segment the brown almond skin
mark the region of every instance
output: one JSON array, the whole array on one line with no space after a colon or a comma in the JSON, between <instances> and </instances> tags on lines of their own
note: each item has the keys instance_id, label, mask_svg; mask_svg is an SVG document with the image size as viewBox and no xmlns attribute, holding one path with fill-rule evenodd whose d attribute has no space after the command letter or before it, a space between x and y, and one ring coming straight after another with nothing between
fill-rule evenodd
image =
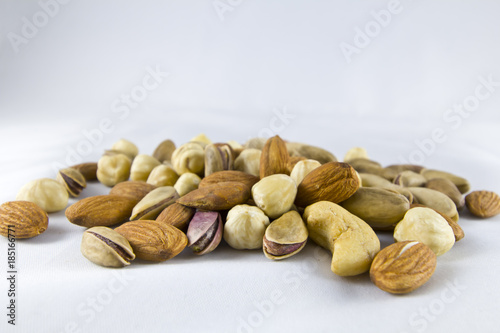
<instances>
[{"instance_id":1,"label":"brown almond skin","mask_svg":"<svg viewBox=\"0 0 500 333\"><path fill-rule=\"evenodd\" d=\"M12 237L16 239L23 239L35 237L44 232L48 226L48 215L44 210L34 203L26 201L13 201L4 203L0 207L0 235L7 237Z\"/></svg>"},{"instance_id":2,"label":"brown almond skin","mask_svg":"<svg viewBox=\"0 0 500 333\"><path fill-rule=\"evenodd\" d=\"M113 195L100 195L82 199L66 209L65 215L70 222L77 225L88 228L96 226L110 226L127 221L129 218L135 205L136 205L135 200L125 197Z\"/></svg>"},{"instance_id":3,"label":"brown almond skin","mask_svg":"<svg viewBox=\"0 0 500 333\"><path fill-rule=\"evenodd\" d=\"M70 168L72 168L78 170L84 177L86 181L96 181L97 179L97 162L86 162L88 163L83 163L71 166Z\"/></svg>"},{"instance_id":4,"label":"brown almond skin","mask_svg":"<svg viewBox=\"0 0 500 333\"><path fill-rule=\"evenodd\" d=\"M198 188L202 188L210 186L224 182L240 182L244 184L250 188L256 183L260 180L259 177L240 171L234 170L229 170L225 171L219 171L211 174L207 177L203 178L199 184Z\"/></svg>"},{"instance_id":5,"label":"brown almond skin","mask_svg":"<svg viewBox=\"0 0 500 333\"><path fill-rule=\"evenodd\" d=\"M448 223L452 229L455 237L455 241L457 242L462 239L463 239L465 235L463 230L457 222L456 222L446 215L437 210L427 206L420 204L412 204L411 203L410 208L421 207L428 208L432 209L442 216Z\"/></svg>"},{"instance_id":6,"label":"brown almond skin","mask_svg":"<svg viewBox=\"0 0 500 333\"><path fill-rule=\"evenodd\" d=\"M174 203L163 210L160 214L156 219L158 223L171 225L186 233L189 223L194 215L197 209L182 205L178 203Z\"/></svg>"},{"instance_id":7,"label":"brown almond skin","mask_svg":"<svg viewBox=\"0 0 500 333\"><path fill-rule=\"evenodd\" d=\"M251 195L250 188L241 182L223 182L214 185L196 189L190 192L177 200L177 203L190 207L199 209L216 211L223 210L228 210L237 205L245 203L250 199Z\"/></svg>"},{"instance_id":8,"label":"brown almond skin","mask_svg":"<svg viewBox=\"0 0 500 333\"><path fill-rule=\"evenodd\" d=\"M335 203L339 203L351 197L357 190L360 186L360 181L355 171L349 164L341 162L328 162L315 169L308 174L299 185L295 202L296 206L301 207L306 207L314 203L321 201L329 201Z\"/></svg>"},{"instance_id":9,"label":"brown almond skin","mask_svg":"<svg viewBox=\"0 0 500 333\"><path fill-rule=\"evenodd\" d=\"M136 201L137 204L140 201L150 192L156 188L156 186L147 183L142 181L127 181L116 184L110 191L109 195L115 195L129 198Z\"/></svg>"},{"instance_id":10,"label":"brown almond skin","mask_svg":"<svg viewBox=\"0 0 500 333\"><path fill-rule=\"evenodd\" d=\"M395 294L401 294L408 293L418 288L427 282L434 272L436 267L437 258L433 251L427 246L422 243L418 243L412 246L404 252L400 254L401 250L409 243L413 241L406 241L392 244L382 250L375 256L370 269L370 278L375 285L384 291Z\"/></svg>"},{"instance_id":11,"label":"brown almond skin","mask_svg":"<svg viewBox=\"0 0 500 333\"><path fill-rule=\"evenodd\" d=\"M139 221L133 221L125 223L114 230L126 238L132 247L137 258L149 261L162 262L170 259L181 253L188 243L188 238L182 231L170 225L160 223L150 220L141 220Z\"/></svg>"},{"instance_id":12,"label":"brown almond skin","mask_svg":"<svg viewBox=\"0 0 500 333\"><path fill-rule=\"evenodd\" d=\"M261 179L267 176L275 174L285 174L289 175L288 167L288 162L289 156L285 142L277 135L268 139L263 147L260 162L260 177Z\"/></svg>"},{"instance_id":13,"label":"brown almond skin","mask_svg":"<svg viewBox=\"0 0 500 333\"><path fill-rule=\"evenodd\" d=\"M497 193L490 191L486 191L474 191L468 194L465 198L466 205L469 211L474 215L483 218L487 218L495 216L500 214L500 197Z\"/></svg>"}]
</instances>

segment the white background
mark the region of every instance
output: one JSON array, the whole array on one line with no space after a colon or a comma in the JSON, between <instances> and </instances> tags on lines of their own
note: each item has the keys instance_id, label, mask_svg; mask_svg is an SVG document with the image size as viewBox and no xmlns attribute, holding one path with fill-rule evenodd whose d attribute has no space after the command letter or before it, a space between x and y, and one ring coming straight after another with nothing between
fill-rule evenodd
<instances>
[{"instance_id":1,"label":"white background","mask_svg":"<svg viewBox=\"0 0 500 333\"><path fill-rule=\"evenodd\" d=\"M135 142L142 153L151 153L159 142L169 137L179 145L202 132L215 141L237 140L242 143L253 136L277 134L286 139L325 147L341 159L349 147L364 146L372 158L386 165L408 160L468 177L474 189L500 191L499 178L500 72L499 21L500 4L495 1L448 1L402 0L394 5L389 1L105 1L73 1L55 6L53 1L0 1L0 202L13 200L20 187L31 179L55 176L56 167L75 161L97 161L102 152L121 137ZM496 332L500 323L497 309L500 217L480 221L464 212L460 222L467 236L439 259L436 273L425 286L406 296L393 296L375 288L367 275L340 279L330 271L330 257L311 242L300 254L282 262L271 262L258 251L235 251L225 244L209 255L197 258L187 250L173 260L158 264L137 261L123 270L104 269L87 261L79 252L82 229L69 223L62 212L50 215L50 229L35 239L18 241L17 326L6 325L7 280L0 278L0 331L41 332L139 332L214 332L339 331L438 332L442 330ZM156 86L129 108L122 101L123 96L140 92L150 69L163 73ZM7 241L0 238L0 276L6 276ZM99 184L91 184L83 196L107 193L108 189ZM391 243L391 234L379 234L384 247ZM343 53L348 44L357 51L348 56ZM110 125L105 133L99 128L103 122ZM465 102L464 114L454 112ZM481 80L492 81L488 89ZM280 122L277 114L288 115Z\"/></svg>"}]
</instances>

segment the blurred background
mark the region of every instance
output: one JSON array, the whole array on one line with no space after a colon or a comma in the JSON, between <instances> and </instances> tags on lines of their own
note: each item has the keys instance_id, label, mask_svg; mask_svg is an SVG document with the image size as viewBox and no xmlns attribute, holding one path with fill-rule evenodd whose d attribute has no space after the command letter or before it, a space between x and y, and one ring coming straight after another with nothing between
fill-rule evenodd
<instances>
[{"instance_id":1,"label":"blurred background","mask_svg":"<svg viewBox=\"0 0 500 333\"><path fill-rule=\"evenodd\" d=\"M82 159L97 159L103 150L122 137L135 142L144 153L150 153L160 141L168 137L180 144L202 132L214 141L236 140L243 143L250 137L278 135L291 141L301 141L326 147L340 158L352 146L362 146L375 153L372 158L386 164L410 160L435 166L454 147L466 153L478 145L498 155L497 130L500 119L500 47L498 43L500 2L494 1L418 1L402 0L380 1L246 1L242 0L180 1L103 1L54 0L24 1L2 0L0 4L0 83L1 145L6 157L22 150L31 159L38 154L45 159L37 169L45 174L53 162L63 163L82 141L92 140ZM441 143L432 138L435 129L441 129ZM99 130L103 120L107 125L107 132ZM31 140L33 131L43 140ZM16 146L9 144L15 138Z\"/></svg>"},{"instance_id":2,"label":"blurred background","mask_svg":"<svg viewBox=\"0 0 500 333\"><path fill-rule=\"evenodd\" d=\"M134 142L142 153L150 154L161 141L168 138L180 145L202 132L215 142L234 140L243 143L253 137L279 135L286 140L304 142L328 149L341 160L349 148L356 146L366 147L371 158L385 165L408 162L445 170L467 177L476 189L500 190L498 171L500 164L500 42L500 2L493 0L474 1L386 0L360 1L337 0L283 1L245 0L180 0L174 1L84 0L0 0L0 148L1 201L12 200L20 187L30 179L52 177L61 166L98 160L103 151L121 138ZM485 284L470 280L469 287ZM497 319L487 312L484 319Z\"/></svg>"}]
</instances>

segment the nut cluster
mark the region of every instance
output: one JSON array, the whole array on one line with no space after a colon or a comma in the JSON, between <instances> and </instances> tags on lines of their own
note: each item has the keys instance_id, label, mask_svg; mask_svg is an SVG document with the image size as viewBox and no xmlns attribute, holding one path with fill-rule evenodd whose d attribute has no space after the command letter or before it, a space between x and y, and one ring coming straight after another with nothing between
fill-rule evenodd
<instances>
[{"instance_id":1,"label":"nut cluster","mask_svg":"<svg viewBox=\"0 0 500 333\"><path fill-rule=\"evenodd\" d=\"M429 280L436 268L437 257L446 253L465 235L458 222L460 213L466 206L473 215L485 218L500 214L500 196L490 191L470 191L470 184L466 179L444 171L429 169L422 166L401 164L386 166L370 159L366 150L358 147L349 150L341 162L328 150L302 143L286 142L277 135L268 139L256 138L242 144L232 141L215 143L202 134L177 147L171 139L161 142L151 155L139 154L139 149L131 142L123 139L117 142L95 163L86 163L60 170L56 180L47 178L29 182L18 193L17 200L0 205L0 234L7 237L7 227L15 225L19 237L30 238L40 234L48 228L48 213L66 209L65 214L70 223L87 228L82 237L81 252L87 259L100 266L121 267L129 265L136 257L143 260L161 262L175 257L187 247L196 255L205 255L215 250L223 240L231 247L238 250L261 249L264 255L271 260L282 260L298 254L310 240L332 253L331 271L340 276L352 276L369 272L370 278L377 287L390 293L408 293L420 287ZM111 188L108 194L84 198L66 208L70 196L77 198L89 182L96 180ZM395 243L381 250L378 230L393 232Z\"/></svg>"}]
</instances>

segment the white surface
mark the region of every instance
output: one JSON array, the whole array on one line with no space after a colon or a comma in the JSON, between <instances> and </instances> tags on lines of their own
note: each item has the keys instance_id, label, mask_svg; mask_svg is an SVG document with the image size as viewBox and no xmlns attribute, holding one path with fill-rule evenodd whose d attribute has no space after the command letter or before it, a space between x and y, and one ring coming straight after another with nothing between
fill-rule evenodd
<instances>
[{"instance_id":1,"label":"white surface","mask_svg":"<svg viewBox=\"0 0 500 333\"><path fill-rule=\"evenodd\" d=\"M214 141L236 140L241 142L261 134L278 134L287 140L306 142L327 148L340 158L354 145L367 148L371 157L385 165L420 156L422 165L451 171L470 179L473 188L500 192L499 167L500 86L494 86L473 111L462 117L450 110L455 104L471 101L476 93L487 94L487 87L476 89L484 77L500 83L498 1L400 1L401 10L348 64L340 48L342 42L353 44L357 27L362 29L374 19L371 12L388 8L389 1L354 2L344 1L231 1L233 10L225 12L222 21L211 1L152 1L145 3L126 1L73 1L59 7L59 11L15 52L7 36L22 35L23 17L30 21L42 9L37 1L1 1L0 6L0 166L1 202L13 200L19 188L30 179L55 176L54 167L79 158L71 152L88 145L89 150L81 160L97 160L104 149L122 137L137 143L142 153L151 153L159 142L169 137L179 145L203 131ZM367 276L339 278L330 271L330 257L311 242L299 255L281 262L271 262L258 251L234 251L225 244L208 256L196 257L187 250L170 261L158 264L138 262L123 270L102 269L85 260L79 251L82 229L69 223L62 212L50 215L50 228L33 240L18 241L18 315L15 329L6 324L7 280L0 278L0 331L41 332L167 331L172 332L378 331L399 332L439 332L444 330L496 332L500 323L496 308L498 276L500 217L480 221L464 214L460 222L466 235L450 252L438 258L437 272L425 286L406 296L392 296L374 287ZM136 105L127 109L119 98L141 88L149 68L170 73ZM7 241L0 238L0 276L6 276ZM106 187L92 183L83 196L107 193ZM431 147L428 141L437 128L445 139ZM102 121L108 118L113 130L96 134ZM383 246L391 243L391 234L380 234ZM277 113L291 115L283 122L276 122ZM420 148L417 142L427 142L427 150ZM466 289L452 289L450 282ZM84 134L93 133L93 143Z\"/></svg>"}]
</instances>

